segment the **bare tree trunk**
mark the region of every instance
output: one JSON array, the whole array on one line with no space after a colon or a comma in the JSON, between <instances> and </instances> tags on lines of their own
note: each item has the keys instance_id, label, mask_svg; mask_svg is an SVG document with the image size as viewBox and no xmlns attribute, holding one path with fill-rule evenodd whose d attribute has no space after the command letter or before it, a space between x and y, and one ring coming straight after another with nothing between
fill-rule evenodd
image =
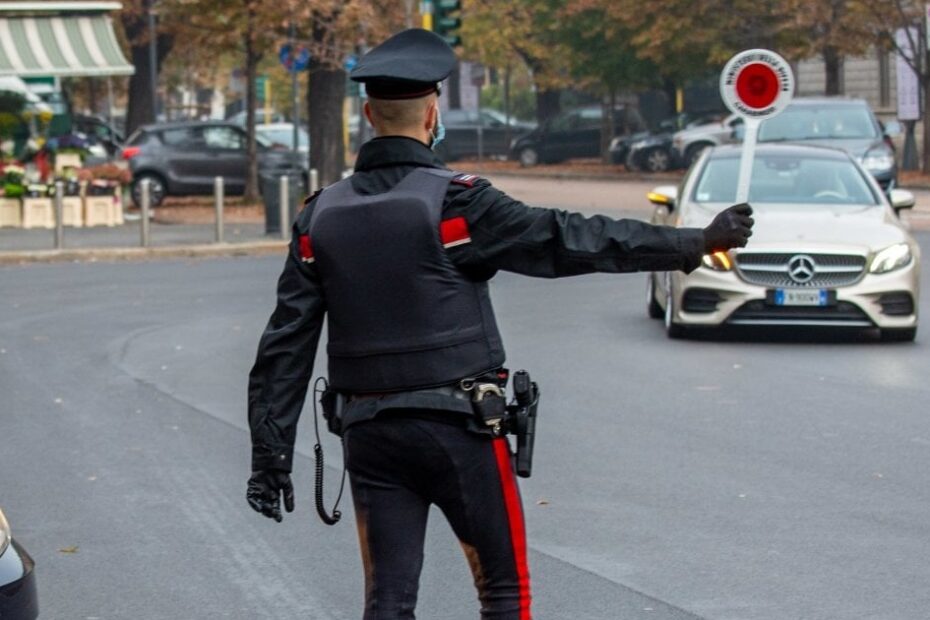
<instances>
[{"instance_id":1,"label":"bare tree trunk","mask_svg":"<svg viewBox=\"0 0 930 620\"><path fill-rule=\"evenodd\" d=\"M340 180L345 166L345 148L343 134L344 121L343 106L345 91L346 72L340 68L330 68L317 65L310 73L308 83L308 112L311 150L310 155L311 168L318 169L321 185L328 185ZM363 117L359 122L365 122Z\"/></svg>"},{"instance_id":2,"label":"bare tree trunk","mask_svg":"<svg viewBox=\"0 0 930 620\"><path fill-rule=\"evenodd\" d=\"M843 65L842 61L843 59L838 49L834 46L826 46L823 50L823 58L825 65L825 76L826 80L825 91L825 95L838 95L842 94L841 79L841 74Z\"/></svg>"},{"instance_id":3,"label":"bare tree trunk","mask_svg":"<svg viewBox=\"0 0 930 620\"><path fill-rule=\"evenodd\" d=\"M128 88L128 102L126 122L126 136L130 135L135 129L142 125L155 122L152 112L155 94L151 89L151 78L149 56L148 22L146 13L136 14L123 10L121 18L126 35L130 43L130 53L132 64L135 68L135 72L130 78ZM174 39L172 35L160 34L157 37L157 56L156 60L158 71L173 47Z\"/></svg>"},{"instance_id":4,"label":"bare tree trunk","mask_svg":"<svg viewBox=\"0 0 930 620\"><path fill-rule=\"evenodd\" d=\"M259 55L255 49L255 10L253 4L249 1L247 11L247 24L245 36L245 46L247 109L246 119L248 168L244 192L244 202L249 203L259 202L258 186L258 167L257 146L255 132L256 77Z\"/></svg>"},{"instance_id":5,"label":"bare tree trunk","mask_svg":"<svg viewBox=\"0 0 930 620\"><path fill-rule=\"evenodd\" d=\"M560 101L561 89L547 89L537 88L536 97L537 111L536 109L537 121L541 125L549 119L557 115L561 111Z\"/></svg>"},{"instance_id":6,"label":"bare tree trunk","mask_svg":"<svg viewBox=\"0 0 930 620\"><path fill-rule=\"evenodd\" d=\"M930 174L930 105L925 105L923 113L923 135L922 156L921 169L923 174ZM925 98L930 91L930 70L925 69L921 78ZM927 52L926 62L930 63L930 52ZM930 67L930 64L924 66Z\"/></svg>"},{"instance_id":7,"label":"bare tree trunk","mask_svg":"<svg viewBox=\"0 0 930 620\"><path fill-rule=\"evenodd\" d=\"M614 88L610 88L607 98L602 99L601 145L600 143L602 163L608 166L611 162L610 153L610 144L615 133L614 115L613 111L616 105L616 92Z\"/></svg>"},{"instance_id":8,"label":"bare tree trunk","mask_svg":"<svg viewBox=\"0 0 930 620\"><path fill-rule=\"evenodd\" d=\"M505 68L503 84L503 102L506 122L505 133L505 144L509 146L512 140L512 129L511 106L510 96L511 76L511 67L509 63Z\"/></svg>"}]
</instances>

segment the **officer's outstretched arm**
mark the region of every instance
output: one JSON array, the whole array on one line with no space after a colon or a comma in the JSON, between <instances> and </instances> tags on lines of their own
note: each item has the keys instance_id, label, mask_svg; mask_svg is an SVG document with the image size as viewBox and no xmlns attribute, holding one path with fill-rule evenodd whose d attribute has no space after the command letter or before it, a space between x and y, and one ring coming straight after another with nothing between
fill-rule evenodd
<instances>
[{"instance_id":1,"label":"officer's outstretched arm","mask_svg":"<svg viewBox=\"0 0 930 620\"><path fill-rule=\"evenodd\" d=\"M593 272L618 272L676 270L690 271L698 267L706 248L702 229L659 226L632 219L615 219L602 215L586 216L561 210L530 207L493 188L486 180L480 179L469 187L450 185L442 218L465 217L471 242L450 248L449 255L460 266L500 269L540 277L560 277Z\"/></svg>"},{"instance_id":2,"label":"officer's outstretched arm","mask_svg":"<svg viewBox=\"0 0 930 620\"><path fill-rule=\"evenodd\" d=\"M260 340L256 360L249 377L248 402L248 415L252 441L252 471L267 470L291 471L297 424L307 391L325 312L325 305L320 285L314 268L302 261L297 227L277 289L277 305Z\"/></svg>"}]
</instances>

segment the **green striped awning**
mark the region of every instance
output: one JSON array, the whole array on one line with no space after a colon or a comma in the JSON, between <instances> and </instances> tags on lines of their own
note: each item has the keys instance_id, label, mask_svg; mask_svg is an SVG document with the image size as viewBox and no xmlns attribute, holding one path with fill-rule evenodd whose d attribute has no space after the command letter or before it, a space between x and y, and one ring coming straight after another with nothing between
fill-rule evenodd
<instances>
[{"instance_id":1,"label":"green striped awning","mask_svg":"<svg viewBox=\"0 0 930 620\"><path fill-rule=\"evenodd\" d=\"M133 66L126 61L116 39L111 18L107 15L98 13L70 15L0 15L0 76L13 75L21 77L40 76L99 76L130 75L135 72Z\"/></svg>"}]
</instances>

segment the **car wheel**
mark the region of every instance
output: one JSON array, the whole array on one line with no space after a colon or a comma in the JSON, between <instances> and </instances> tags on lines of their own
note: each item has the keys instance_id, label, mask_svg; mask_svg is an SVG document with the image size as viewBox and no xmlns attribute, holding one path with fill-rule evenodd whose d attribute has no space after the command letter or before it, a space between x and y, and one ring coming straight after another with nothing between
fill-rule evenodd
<instances>
[{"instance_id":1,"label":"car wheel","mask_svg":"<svg viewBox=\"0 0 930 620\"><path fill-rule=\"evenodd\" d=\"M699 158L703 151L711 146L709 143L700 143L689 146L685 155L685 163L686 167L689 167Z\"/></svg>"},{"instance_id":2,"label":"car wheel","mask_svg":"<svg viewBox=\"0 0 930 620\"><path fill-rule=\"evenodd\" d=\"M882 329L880 332L880 337L883 342L911 342L915 340L916 336L917 328L912 328Z\"/></svg>"},{"instance_id":3,"label":"car wheel","mask_svg":"<svg viewBox=\"0 0 930 620\"><path fill-rule=\"evenodd\" d=\"M652 150L646 155L645 166L650 172L663 172L669 170L670 166L670 158L668 152L661 148L657 148Z\"/></svg>"},{"instance_id":4,"label":"car wheel","mask_svg":"<svg viewBox=\"0 0 930 620\"><path fill-rule=\"evenodd\" d=\"M519 155L519 161L522 167L531 167L537 165L539 162L538 152L532 147L527 147L520 150Z\"/></svg>"},{"instance_id":5,"label":"car wheel","mask_svg":"<svg viewBox=\"0 0 930 620\"><path fill-rule=\"evenodd\" d=\"M657 301L655 297L655 275L650 273L647 277L647 291L646 295L648 316L653 319L662 319L664 316L664 312L661 306Z\"/></svg>"},{"instance_id":6,"label":"car wheel","mask_svg":"<svg viewBox=\"0 0 930 620\"><path fill-rule=\"evenodd\" d=\"M669 275L666 275L666 303L663 316L667 336L671 339L679 339L684 337L686 331L684 327L678 324L674 323L673 319L674 313L674 298L672 290L671 279Z\"/></svg>"},{"instance_id":7,"label":"car wheel","mask_svg":"<svg viewBox=\"0 0 930 620\"><path fill-rule=\"evenodd\" d=\"M150 180L150 206L153 207L159 206L163 201L167 194L167 190L165 182L159 175L151 173L142 173L134 178L132 185L131 193L134 204L138 207L141 207L141 182L145 179Z\"/></svg>"}]
</instances>

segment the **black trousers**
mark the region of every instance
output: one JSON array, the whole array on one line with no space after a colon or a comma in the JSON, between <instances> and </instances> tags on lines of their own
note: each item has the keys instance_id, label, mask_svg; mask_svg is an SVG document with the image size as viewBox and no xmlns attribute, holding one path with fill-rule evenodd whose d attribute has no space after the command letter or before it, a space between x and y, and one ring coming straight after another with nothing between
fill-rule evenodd
<instances>
[{"instance_id":1,"label":"black trousers","mask_svg":"<svg viewBox=\"0 0 930 620\"><path fill-rule=\"evenodd\" d=\"M426 419L420 411L384 411L378 418L349 427L344 436L347 466L350 477L366 581L365 620L414 620L429 506L435 503L443 512L460 541L472 571L481 606L482 620L530 620L530 594L523 512L507 440L468 432L464 425Z\"/></svg>"}]
</instances>

